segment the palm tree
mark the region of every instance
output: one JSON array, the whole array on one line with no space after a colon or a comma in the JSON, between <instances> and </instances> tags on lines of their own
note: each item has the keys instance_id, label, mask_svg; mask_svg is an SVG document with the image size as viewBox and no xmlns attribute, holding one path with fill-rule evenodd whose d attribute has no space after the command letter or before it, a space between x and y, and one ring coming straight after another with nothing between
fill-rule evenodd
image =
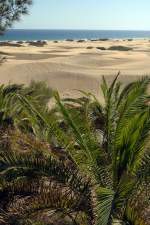
<instances>
[{"instance_id":1,"label":"palm tree","mask_svg":"<svg viewBox=\"0 0 150 225\"><path fill-rule=\"evenodd\" d=\"M25 87L24 85L11 84L5 85L0 85L0 124L1 126L5 124L5 125L9 126L10 125L17 125L20 129L27 130L28 133L30 128L31 131L32 129L25 117L26 114L24 109L20 103L17 96L15 95L19 94L22 96L27 96L31 103L35 106L40 106L40 109L44 111L46 108L49 101L52 97L53 90L46 85L45 82L37 82L31 81L30 85Z\"/></svg>"},{"instance_id":2,"label":"palm tree","mask_svg":"<svg viewBox=\"0 0 150 225\"><path fill-rule=\"evenodd\" d=\"M65 222L69 221L73 224L87 224L108 225L116 222L116 219L127 222L127 224L142 225L148 224L142 216L143 210L138 210L140 199L144 200L144 207L148 206L150 164L149 161L149 134L150 122L149 97L147 93L147 88L150 82L149 78L145 77L122 88L117 76L109 86L103 77L102 88L105 104L101 104L96 98L89 93L83 93L85 96L79 99L66 99L62 102L57 92L55 96L58 108L50 110L46 107L41 110L35 102L31 98L20 93L15 94L15 98L19 100L22 111L21 118L23 124L27 119L32 129L31 133L27 128L24 136L22 132L19 139L20 140L22 136L23 144L26 139L25 149L29 149L29 143L32 143L31 151L21 151L24 144L16 148L13 143L11 149L2 144L0 156L0 173L1 181L0 185L1 203L1 220L5 224L20 224L33 224L38 221L45 224L52 223L54 219L57 225L59 218L65 218ZM36 144L38 138L40 143ZM49 218L45 222L44 218ZM43 219L39 221L39 217Z\"/></svg>"},{"instance_id":3,"label":"palm tree","mask_svg":"<svg viewBox=\"0 0 150 225\"><path fill-rule=\"evenodd\" d=\"M6 126L13 125L13 118L16 113L16 105L14 103L15 94L19 92L22 88L22 85L19 85L11 84L6 86L2 85L0 87L0 126Z\"/></svg>"},{"instance_id":4,"label":"palm tree","mask_svg":"<svg viewBox=\"0 0 150 225\"><path fill-rule=\"evenodd\" d=\"M104 225L112 224L115 218L117 219L126 220L130 213L132 207L137 204L131 204L136 201L136 196L143 196L143 189L148 188L150 170L149 151L150 112L149 103L149 97L147 93L147 89L150 82L150 78L145 77L135 82L133 82L121 89L121 84L117 81L119 74L109 86L103 76L103 82L101 86L105 102L104 106L95 98L90 102L89 96L93 96L87 92L86 97L89 101L85 105L81 104L82 113L84 108L86 113L79 117L85 118L84 128L78 120L76 116L76 120L70 109L70 100L69 103L69 107L61 101L58 94L56 93L55 97L66 122L71 129L75 141L79 146L80 151L71 152L73 158L78 165L78 167L91 177L94 191L95 191L96 201L95 211L97 218L97 224ZM139 221L131 224L144 224L144 222L141 223L137 214L136 219ZM146 206L150 206L148 200ZM130 218L130 223L133 218Z\"/></svg>"},{"instance_id":5,"label":"palm tree","mask_svg":"<svg viewBox=\"0 0 150 225\"><path fill-rule=\"evenodd\" d=\"M23 225L32 224L62 224L67 225L88 224L92 224L93 220L93 216L91 202L87 199L91 199L91 192L89 179L82 175L73 164L71 160L61 148L55 148L48 143L44 142L47 140L43 138L48 133L46 125L50 128L51 116L46 106L51 97L52 91L46 87L44 83L38 83L32 82L30 86L25 88L21 85L10 85L6 86L2 85L0 91L0 112L1 110L0 132L1 136L0 145L0 224L25 224ZM40 113L32 121L32 112L35 116L38 108L40 104L40 108L45 116L47 112L47 118L41 118ZM30 117L27 117L28 109L28 104L30 104ZM31 122L30 129L27 125L27 121ZM43 131L39 132L43 125ZM20 100L22 104L19 104Z\"/></svg>"},{"instance_id":6,"label":"palm tree","mask_svg":"<svg viewBox=\"0 0 150 225\"><path fill-rule=\"evenodd\" d=\"M28 224L63 224L65 225L92 224L93 220L93 216L91 202L91 194L90 183L88 179L80 174L78 170L66 164L65 160L61 160L48 148L46 143L42 143L32 136L23 134L15 129L7 132L7 143L9 139L9 144L4 143L6 136L1 138L0 149L0 206L0 224L16 225L21 224L27 225Z\"/></svg>"}]
</instances>

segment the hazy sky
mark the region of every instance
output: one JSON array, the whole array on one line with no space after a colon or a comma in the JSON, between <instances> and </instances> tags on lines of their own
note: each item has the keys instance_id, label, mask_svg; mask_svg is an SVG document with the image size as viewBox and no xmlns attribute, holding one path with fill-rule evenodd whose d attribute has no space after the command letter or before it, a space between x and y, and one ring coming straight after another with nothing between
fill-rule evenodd
<instances>
[{"instance_id":1,"label":"hazy sky","mask_svg":"<svg viewBox=\"0 0 150 225\"><path fill-rule=\"evenodd\" d=\"M23 17L21 22L15 24L14 28L31 28L64 29L119 29L150 30L150 0L33 0L33 5L30 9L30 15Z\"/></svg>"}]
</instances>

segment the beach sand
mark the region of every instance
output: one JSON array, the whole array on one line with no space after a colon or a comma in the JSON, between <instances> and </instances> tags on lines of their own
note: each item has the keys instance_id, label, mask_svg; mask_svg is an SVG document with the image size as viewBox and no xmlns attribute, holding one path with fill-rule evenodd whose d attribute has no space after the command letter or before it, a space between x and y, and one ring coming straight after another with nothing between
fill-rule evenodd
<instances>
[{"instance_id":1,"label":"beach sand","mask_svg":"<svg viewBox=\"0 0 150 225\"><path fill-rule=\"evenodd\" d=\"M47 42L43 47L30 45L27 43L19 44L20 47L8 46L0 45L0 53L1 57L4 57L4 61L0 67L0 83L23 83L28 84L31 80L40 81L45 81L51 87L58 90L62 96L72 96L76 97L79 94L77 90L81 89L85 91L93 92L96 96L100 95L100 84L102 75L105 75L108 81L111 81L116 74L120 71L121 73L119 79L124 83L137 79L137 77L144 75L150 75L150 40L135 40L118 40L96 41L60 41L56 42L52 41ZM132 48L128 51L124 51L108 50L112 46L123 46ZM100 50L102 46L107 50Z\"/></svg>"}]
</instances>

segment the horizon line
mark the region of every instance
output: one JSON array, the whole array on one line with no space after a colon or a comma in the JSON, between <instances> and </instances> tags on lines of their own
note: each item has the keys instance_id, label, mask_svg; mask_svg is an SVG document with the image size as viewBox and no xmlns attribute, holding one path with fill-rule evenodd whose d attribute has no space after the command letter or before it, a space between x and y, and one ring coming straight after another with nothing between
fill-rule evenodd
<instances>
[{"instance_id":1,"label":"horizon line","mask_svg":"<svg viewBox=\"0 0 150 225\"><path fill-rule=\"evenodd\" d=\"M80 28L9 28L8 30L7 28L7 32L9 30L65 30L80 31L78 30L85 31L141 31L150 32L150 28L149 30L143 29L138 29L140 30L136 29L90 29L82 28L84 29Z\"/></svg>"}]
</instances>

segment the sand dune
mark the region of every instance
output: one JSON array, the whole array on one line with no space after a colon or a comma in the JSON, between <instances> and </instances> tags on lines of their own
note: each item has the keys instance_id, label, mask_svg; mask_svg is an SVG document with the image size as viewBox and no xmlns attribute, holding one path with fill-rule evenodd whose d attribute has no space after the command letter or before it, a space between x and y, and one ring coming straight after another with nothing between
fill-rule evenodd
<instances>
[{"instance_id":1,"label":"sand dune","mask_svg":"<svg viewBox=\"0 0 150 225\"><path fill-rule=\"evenodd\" d=\"M21 48L15 47L15 45L0 45L0 55L5 58L5 62L0 67L0 82L3 83L13 82L20 83L28 83L32 80L44 80L53 88L58 89L62 95L68 95L75 94L74 89L82 89L86 91L93 91L97 96L99 92L99 85L102 75L106 76L108 80L112 80L112 79L118 71L121 71L120 80L127 83L130 80L136 79L140 75L150 74L150 44L149 40L134 40L130 41L126 40L109 40L107 41L89 41L79 42L75 41L71 42L67 41L59 41L58 43L50 42L42 47L28 45L28 43L23 43ZM123 46L131 48L133 50L125 51L108 50L112 46ZM103 46L106 50L101 50L97 48L103 48Z\"/></svg>"}]
</instances>

